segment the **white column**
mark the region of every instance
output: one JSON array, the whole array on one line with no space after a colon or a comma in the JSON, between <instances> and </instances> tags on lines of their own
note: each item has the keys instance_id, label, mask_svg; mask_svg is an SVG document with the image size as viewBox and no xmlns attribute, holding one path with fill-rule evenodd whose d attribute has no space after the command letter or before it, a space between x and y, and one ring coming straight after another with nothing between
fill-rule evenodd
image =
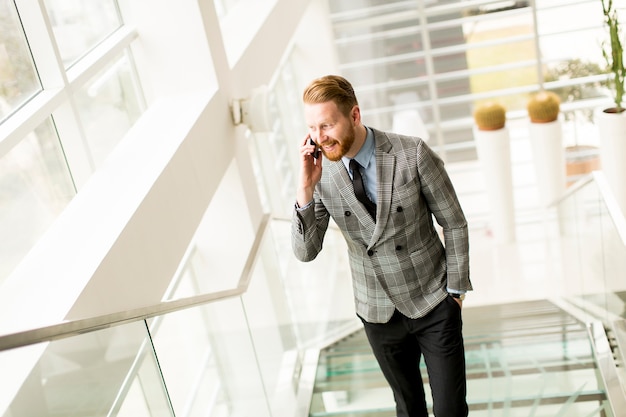
<instances>
[{"instance_id":1,"label":"white column","mask_svg":"<svg viewBox=\"0 0 626 417\"><path fill-rule=\"evenodd\" d=\"M565 192L566 176L565 154L562 142L562 123L559 119L554 121L546 123L529 123L529 134L534 166L539 194L539 200L544 206L548 206L561 196Z\"/></svg>"},{"instance_id":2,"label":"white column","mask_svg":"<svg viewBox=\"0 0 626 417\"><path fill-rule=\"evenodd\" d=\"M601 164L610 186L623 213L626 213L626 111L619 114L611 113L606 113L602 111L597 111L595 120L598 127L600 144Z\"/></svg>"},{"instance_id":3,"label":"white column","mask_svg":"<svg viewBox=\"0 0 626 417\"><path fill-rule=\"evenodd\" d=\"M515 241L515 230L514 209L509 132L506 127L498 130L484 131L474 127L474 135L485 181L490 211L490 223L494 238L497 243L509 243Z\"/></svg>"}]
</instances>

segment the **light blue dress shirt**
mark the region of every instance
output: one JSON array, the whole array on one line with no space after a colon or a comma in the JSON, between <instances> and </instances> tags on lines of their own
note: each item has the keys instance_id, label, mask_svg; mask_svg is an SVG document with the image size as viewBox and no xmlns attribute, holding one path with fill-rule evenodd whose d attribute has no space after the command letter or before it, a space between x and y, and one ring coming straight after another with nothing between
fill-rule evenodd
<instances>
[{"instance_id":1,"label":"light blue dress shirt","mask_svg":"<svg viewBox=\"0 0 626 417\"><path fill-rule=\"evenodd\" d=\"M354 158L362 167L361 171L363 179L365 190L368 197L373 203L377 204L377 190L375 150L374 134L372 130L366 127L367 132L365 142L357 154ZM353 174L349 167L350 159L351 158L343 157L342 160L351 178L353 177Z\"/></svg>"}]
</instances>

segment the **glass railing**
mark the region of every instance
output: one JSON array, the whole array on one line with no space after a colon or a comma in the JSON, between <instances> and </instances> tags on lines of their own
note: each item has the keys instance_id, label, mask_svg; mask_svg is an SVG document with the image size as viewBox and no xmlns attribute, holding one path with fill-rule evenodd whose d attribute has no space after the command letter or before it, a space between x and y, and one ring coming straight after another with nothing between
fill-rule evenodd
<instances>
[{"instance_id":1,"label":"glass railing","mask_svg":"<svg viewBox=\"0 0 626 417\"><path fill-rule=\"evenodd\" d=\"M560 237L563 275L567 284L561 295L569 301L576 304L588 316L586 321L599 319L608 327L617 318L626 318L626 223L623 215L611 192L603 174L598 171L579 181L567 195L557 206L558 216L561 233Z\"/></svg>"},{"instance_id":2,"label":"glass railing","mask_svg":"<svg viewBox=\"0 0 626 417\"><path fill-rule=\"evenodd\" d=\"M64 323L0 337L0 417L91 416L299 416L320 413L316 406L323 399L318 385L323 358L318 352L355 331L357 321L348 303L334 302L351 291L344 256L338 258L343 242L339 233L329 229L327 251L314 265L293 265L289 257L276 257L276 253L284 253L288 234L267 232L272 224L284 231L289 223L264 217L240 278L234 287L207 294L172 299L150 307ZM619 318L624 304L617 303L626 286L620 275L626 261L623 239L623 219L616 210L601 174L595 173L575 185L558 205L559 239L567 286L560 295L589 315L584 322ZM594 343L593 353L579 333L561 333L545 343L529 336L537 349L536 368L542 372L531 372L528 364L513 365L515 358L534 351L508 342L501 345L512 351L506 359L507 368L498 369L505 383L511 375L530 373L540 379L547 360L567 386L546 393L558 397L562 408L573 398L584 399L586 416L607 408L603 389L616 383L614 379L596 384L569 386L573 373L583 371L579 364L593 356L601 369L611 350ZM483 340L468 334L468 365L474 386L470 400L475 410L508 409L510 400L531 410L538 404L532 390L511 392L511 396L499 395L498 379L484 379L486 362L493 372L492 352L483 348ZM368 384L368 375L378 369L372 360L362 361L356 365L334 358L330 375L340 379L357 374L359 384ZM512 325L505 316L492 324L501 330ZM590 326L588 335L601 341L602 329ZM378 410L386 414L393 411L389 400ZM307 290L312 279L319 291ZM592 366L586 366L584 372L596 373ZM491 384L491 391L484 391L484 383ZM563 363L550 362L558 356ZM195 285L190 280L181 285Z\"/></svg>"},{"instance_id":3,"label":"glass railing","mask_svg":"<svg viewBox=\"0 0 626 417\"><path fill-rule=\"evenodd\" d=\"M45 342L0 352L0 381L1 387L0 408L4 417L20 416L173 416L164 384L159 370L157 358L151 344L149 335L143 320L50 342Z\"/></svg>"},{"instance_id":4,"label":"glass railing","mask_svg":"<svg viewBox=\"0 0 626 417\"><path fill-rule=\"evenodd\" d=\"M298 408L298 380L307 341L297 337L298 331L289 311L278 273L272 263L274 247L266 216L258 232L243 273L236 287L213 293L167 301L145 308L63 323L53 326L0 337L0 417L84 416L259 416L295 416Z\"/></svg>"},{"instance_id":5,"label":"glass railing","mask_svg":"<svg viewBox=\"0 0 626 417\"><path fill-rule=\"evenodd\" d=\"M568 285L563 290L560 305L572 311L587 325L598 373L614 414L619 416L626 407L626 372L623 366L626 355L626 282L626 220L602 171L596 171L577 182L556 207L561 235L563 276Z\"/></svg>"}]
</instances>

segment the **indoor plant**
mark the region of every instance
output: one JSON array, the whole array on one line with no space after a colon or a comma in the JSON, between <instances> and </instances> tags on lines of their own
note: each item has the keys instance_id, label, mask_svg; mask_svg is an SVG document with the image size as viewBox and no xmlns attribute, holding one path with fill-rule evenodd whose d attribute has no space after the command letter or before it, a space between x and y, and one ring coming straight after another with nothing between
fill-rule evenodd
<instances>
[{"instance_id":1,"label":"indoor plant","mask_svg":"<svg viewBox=\"0 0 626 417\"><path fill-rule=\"evenodd\" d=\"M544 205L549 205L562 195L565 189L566 177L565 153L563 148L562 131L562 123L559 119L560 107L560 98L555 92L543 90L532 95L527 103L527 110L530 121L529 126L529 136L540 202Z\"/></svg>"},{"instance_id":2,"label":"indoor plant","mask_svg":"<svg viewBox=\"0 0 626 417\"><path fill-rule=\"evenodd\" d=\"M624 66L623 47L621 38L622 34L617 12L613 5L613 0L601 0L605 22L607 26L609 34L609 44L604 42L602 51L612 78L609 83L613 88L613 96L615 107L603 110L604 112L613 113L620 113L624 111L622 104L626 71Z\"/></svg>"}]
</instances>

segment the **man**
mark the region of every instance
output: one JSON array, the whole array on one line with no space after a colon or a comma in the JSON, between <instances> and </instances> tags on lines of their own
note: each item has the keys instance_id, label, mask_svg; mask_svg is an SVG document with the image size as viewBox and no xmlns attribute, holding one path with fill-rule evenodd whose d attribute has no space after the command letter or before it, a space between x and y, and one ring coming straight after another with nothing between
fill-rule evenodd
<instances>
[{"instance_id":1,"label":"man","mask_svg":"<svg viewBox=\"0 0 626 417\"><path fill-rule=\"evenodd\" d=\"M384 132L363 125L357 99L350 83L342 77L330 75L312 81L304 91L305 117L310 132L300 145L301 173L292 225L292 247L297 258L305 262L313 260L321 250L325 233L331 217L341 230L347 242L356 311L361 320L375 356L393 392L398 417L427 417L428 413L419 365L422 354L426 364L432 393L434 414L438 417L467 416L465 363L462 333L461 307L465 292L473 289L469 278L468 233L466 220L442 161L421 139ZM443 229L445 249L433 224L433 216ZM325 158L313 156L318 146ZM356 197L362 186L367 197Z\"/></svg>"}]
</instances>

